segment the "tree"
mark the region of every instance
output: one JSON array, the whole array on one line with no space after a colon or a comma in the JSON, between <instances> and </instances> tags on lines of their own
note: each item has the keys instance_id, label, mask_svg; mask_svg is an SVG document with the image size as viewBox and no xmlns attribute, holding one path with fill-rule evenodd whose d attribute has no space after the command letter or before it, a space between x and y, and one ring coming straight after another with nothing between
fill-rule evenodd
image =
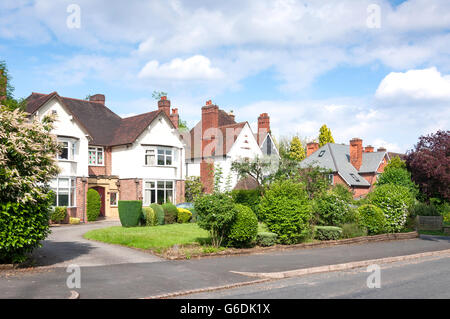
<instances>
[{"instance_id":1,"label":"tree","mask_svg":"<svg viewBox=\"0 0 450 319\"><path fill-rule=\"evenodd\" d=\"M154 99L159 100L162 98L160 97L167 96L168 94L167 92L159 91L155 91L157 90L153 91L152 96Z\"/></svg>"},{"instance_id":2,"label":"tree","mask_svg":"<svg viewBox=\"0 0 450 319\"><path fill-rule=\"evenodd\" d=\"M40 245L40 241L45 239L49 232L49 215L52 202L52 193L48 185L51 179L58 174L59 170L56 161L56 156L60 150L56 137L50 133L53 128L54 118L50 116L44 117L40 123L37 119L28 119L26 113L18 109L11 111L7 106L0 106L0 262L21 262L26 258L26 254Z\"/></svg>"},{"instance_id":3,"label":"tree","mask_svg":"<svg viewBox=\"0 0 450 319\"><path fill-rule=\"evenodd\" d=\"M388 164L389 165L386 165L385 169L392 168L401 168L406 169L406 162L403 160L398 156L393 156L395 157L391 158Z\"/></svg>"},{"instance_id":4,"label":"tree","mask_svg":"<svg viewBox=\"0 0 450 319\"><path fill-rule=\"evenodd\" d=\"M14 88L11 83L12 78L9 74L5 61L0 61L0 98L1 104L5 106L10 110L18 109L23 110L25 109L25 99L15 99L13 94Z\"/></svg>"},{"instance_id":5,"label":"tree","mask_svg":"<svg viewBox=\"0 0 450 319\"><path fill-rule=\"evenodd\" d=\"M320 128L319 141L319 147L320 147L328 143L335 143L335 142L331 133L331 131L325 124Z\"/></svg>"},{"instance_id":6,"label":"tree","mask_svg":"<svg viewBox=\"0 0 450 319\"><path fill-rule=\"evenodd\" d=\"M185 200L188 202L193 202L196 198L202 194L203 190L203 186L201 182L200 177L196 176L186 177L185 188Z\"/></svg>"},{"instance_id":7,"label":"tree","mask_svg":"<svg viewBox=\"0 0 450 319\"><path fill-rule=\"evenodd\" d=\"M310 199L315 199L313 198L319 197L327 191L331 187L330 182L327 176L332 173L331 171L323 168L309 165L311 166L299 169L296 178L301 182L305 184L305 188L307 192Z\"/></svg>"},{"instance_id":8,"label":"tree","mask_svg":"<svg viewBox=\"0 0 450 319\"><path fill-rule=\"evenodd\" d=\"M306 157L305 150L298 136L294 136L291 141L290 145L289 154L289 158L292 160L300 162L301 161Z\"/></svg>"},{"instance_id":9,"label":"tree","mask_svg":"<svg viewBox=\"0 0 450 319\"><path fill-rule=\"evenodd\" d=\"M420 191L427 196L428 200L431 198L436 197L450 202L450 131L439 130L436 133L420 137L418 142L413 150L411 150L407 153L406 162L407 169L411 172L412 180L419 185Z\"/></svg>"},{"instance_id":10,"label":"tree","mask_svg":"<svg viewBox=\"0 0 450 319\"><path fill-rule=\"evenodd\" d=\"M262 158L258 156L251 160L246 160L234 161L231 166L231 170L237 173L240 178L244 178L249 176L254 178L257 182L262 192L262 189L267 183L271 178L272 174L273 168L274 163L272 162L270 157L264 157Z\"/></svg>"},{"instance_id":11,"label":"tree","mask_svg":"<svg viewBox=\"0 0 450 319\"><path fill-rule=\"evenodd\" d=\"M389 166L389 165L385 167L384 171L378 178L376 185L379 186L387 184L391 184L403 186L409 189L411 193L416 198L418 194L418 187L411 179L411 173L405 168L394 166Z\"/></svg>"}]
</instances>

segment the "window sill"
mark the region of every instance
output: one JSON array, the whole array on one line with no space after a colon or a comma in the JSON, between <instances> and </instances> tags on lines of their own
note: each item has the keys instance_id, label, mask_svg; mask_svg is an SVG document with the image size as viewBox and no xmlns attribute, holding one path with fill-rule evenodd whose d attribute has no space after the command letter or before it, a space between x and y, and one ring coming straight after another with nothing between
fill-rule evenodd
<instances>
[{"instance_id":1,"label":"window sill","mask_svg":"<svg viewBox=\"0 0 450 319\"><path fill-rule=\"evenodd\" d=\"M62 159L58 159L57 158L58 162L63 162L74 163L78 163L78 161L74 160Z\"/></svg>"},{"instance_id":2,"label":"window sill","mask_svg":"<svg viewBox=\"0 0 450 319\"><path fill-rule=\"evenodd\" d=\"M177 166L169 165L171 166L167 165L143 165L143 167L151 167L166 168L177 168Z\"/></svg>"}]
</instances>

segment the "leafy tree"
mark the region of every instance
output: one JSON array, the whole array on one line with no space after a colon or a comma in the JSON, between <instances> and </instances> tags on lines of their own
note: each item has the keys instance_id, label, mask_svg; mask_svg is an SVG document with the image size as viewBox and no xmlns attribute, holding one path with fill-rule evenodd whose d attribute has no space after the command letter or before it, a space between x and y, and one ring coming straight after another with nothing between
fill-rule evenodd
<instances>
[{"instance_id":1,"label":"leafy tree","mask_svg":"<svg viewBox=\"0 0 450 319\"><path fill-rule=\"evenodd\" d=\"M48 220L52 201L52 193L48 186L51 179L58 174L59 170L56 161L56 156L60 150L55 136L50 133L53 128L54 118L50 116L44 117L41 122L36 119L28 119L27 114L17 109L11 111L7 106L0 106L0 262L21 262L26 258L26 254L40 245L40 241L45 239L49 232Z\"/></svg>"},{"instance_id":2,"label":"leafy tree","mask_svg":"<svg viewBox=\"0 0 450 319\"><path fill-rule=\"evenodd\" d=\"M302 168L298 170L297 177L298 180L303 183L310 199L312 199L320 196L330 188L330 182L327 176L331 171L320 167L312 166L307 166L309 167Z\"/></svg>"},{"instance_id":3,"label":"leafy tree","mask_svg":"<svg viewBox=\"0 0 450 319\"><path fill-rule=\"evenodd\" d=\"M168 94L168 93L161 91L155 91L157 90L153 91L152 96L154 99L159 100L161 99L161 97L169 95Z\"/></svg>"},{"instance_id":4,"label":"leafy tree","mask_svg":"<svg viewBox=\"0 0 450 319\"><path fill-rule=\"evenodd\" d=\"M298 136L294 136L291 141L290 145L289 154L289 159L299 162L303 160L306 156L305 150Z\"/></svg>"},{"instance_id":5,"label":"leafy tree","mask_svg":"<svg viewBox=\"0 0 450 319\"><path fill-rule=\"evenodd\" d=\"M390 159L389 163L386 165L385 169L394 168L401 168L406 169L406 162L403 160L398 156L394 156L394 157Z\"/></svg>"},{"instance_id":6,"label":"leafy tree","mask_svg":"<svg viewBox=\"0 0 450 319\"><path fill-rule=\"evenodd\" d=\"M201 182L200 177L196 176L186 177L185 188L185 200L188 202L193 202L196 198L202 194L203 190L203 186Z\"/></svg>"},{"instance_id":7,"label":"leafy tree","mask_svg":"<svg viewBox=\"0 0 450 319\"><path fill-rule=\"evenodd\" d=\"M5 61L0 61L0 98L1 104L5 106L10 110L18 109L25 110L25 106L26 104L24 99L15 99L13 94L14 88L11 83L12 78L9 74Z\"/></svg>"},{"instance_id":8,"label":"leafy tree","mask_svg":"<svg viewBox=\"0 0 450 319\"><path fill-rule=\"evenodd\" d=\"M410 190L411 193L415 198L418 194L418 187L411 179L411 174L406 168L402 168L395 166L389 166L389 165L385 167L384 171L378 178L376 185L381 186L381 185L390 184L398 185L406 187Z\"/></svg>"},{"instance_id":9,"label":"leafy tree","mask_svg":"<svg viewBox=\"0 0 450 319\"><path fill-rule=\"evenodd\" d=\"M184 121L180 119L179 118L178 129L181 130L189 130L189 128L186 121Z\"/></svg>"},{"instance_id":10,"label":"leafy tree","mask_svg":"<svg viewBox=\"0 0 450 319\"><path fill-rule=\"evenodd\" d=\"M436 197L446 201L450 201L450 130L440 130L435 133L425 136L421 136L414 149L409 151L406 158L406 163L407 169L411 172L412 180L419 185L420 191L429 198Z\"/></svg>"},{"instance_id":11,"label":"leafy tree","mask_svg":"<svg viewBox=\"0 0 450 319\"><path fill-rule=\"evenodd\" d=\"M271 178L275 163L272 162L271 158L267 157L261 157L263 158L257 156L253 159L249 160L242 160L234 161L231 166L231 170L237 173L240 178L244 178L248 176L253 177L257 181L262 193L262 188L266 185Z\"/></svg>"},{"instance_id":12,"label":"leafy tree","mask_svg":"<svg viewBox=\"0 0 450 319\"><path fill-rule=\"evenodd\" d=\"M330 129L324 124L320 129L319 140L319 147L320 147L328 143L335 143Z\"/></svg>"}]
</instances>

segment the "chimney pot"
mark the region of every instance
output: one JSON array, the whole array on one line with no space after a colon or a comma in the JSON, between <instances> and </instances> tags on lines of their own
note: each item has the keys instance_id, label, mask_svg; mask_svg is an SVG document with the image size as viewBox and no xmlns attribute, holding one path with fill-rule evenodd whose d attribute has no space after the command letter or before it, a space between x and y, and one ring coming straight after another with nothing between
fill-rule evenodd
<instances>
[{"instance_id":1,"label":"chimney pot","mask_svg":"<svg viewBox=\"0 0 450 319\"><path fill-rule=\"evenodd\" d=\"M212 105L212 101L211 100L207 100L206 103L207 106Z\"/></svg>"}]
</instances>

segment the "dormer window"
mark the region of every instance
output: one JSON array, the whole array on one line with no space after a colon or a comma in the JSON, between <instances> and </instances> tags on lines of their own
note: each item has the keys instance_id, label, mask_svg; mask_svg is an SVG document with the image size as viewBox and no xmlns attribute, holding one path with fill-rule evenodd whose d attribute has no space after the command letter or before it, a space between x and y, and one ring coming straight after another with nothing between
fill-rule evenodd
<instances>
[{"instance_id":1,"label":"dormer window","mask_svg":"<svg viewBox=\"0 0 450 319\"><path fill-rule=\"evenodd\" d=\"M326 151L324 150L323 150L319 153L318 157L322 157Z\"/></svg>"},{"instance_id":2,"label":"dormer window","mask_svg":"<svg viewBox=\"0 0 450 319\"><path fill-rule=\"evenodd\" d=\"M360 182L359 178L356 177L358 176L354 175L356 174L350 173L350 175L356 182Z\"/></svg>"},{"instance_id":3,"label":"dormer window","mask_svg":"<svg viewBox=\"0 0 450 319\"><path fill-rule=\"evenodd\" d=\"M89 155L88 153L89 159L89 165L98 166L103 166L104 164L104 152L103 147L89 147Z\"/></svg>"}]
</instances>

